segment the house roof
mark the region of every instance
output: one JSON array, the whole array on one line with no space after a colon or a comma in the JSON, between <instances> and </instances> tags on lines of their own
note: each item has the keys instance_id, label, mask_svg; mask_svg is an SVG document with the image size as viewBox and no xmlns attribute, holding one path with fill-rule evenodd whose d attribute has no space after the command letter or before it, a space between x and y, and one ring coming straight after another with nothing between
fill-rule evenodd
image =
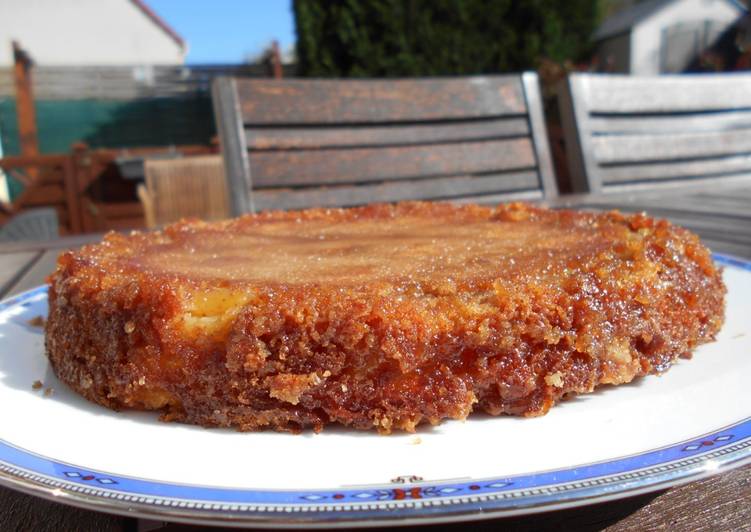
<instances>
[{"instance_id":1,"label":"house roof","mask_svg":"<svg viewBox=\"0 0 751 532\"><path fill-rule=\"evenodd\" d=\"M138 8L161 29L171 38L184 50L186 49L187 45L186 41L142 0L131 0L132 3Z\"/></svg>"},{"instance_id":2,"label":"house roof","mask_svg":"<svg viewBox=\"0 0 751 532\"><path fill-rule=\"evenodd\" d=\"M635 25L651 16L666 6L678 0L648 0L646 1L637 3L631 7L620 11L609 17L602 23L596 31L593 37L596 42L612 36L627 32ZM739 12L745 12L746 8L740 2L733 0L725 0L729 3L739 9Z\"/></svg>"}]
</instances>

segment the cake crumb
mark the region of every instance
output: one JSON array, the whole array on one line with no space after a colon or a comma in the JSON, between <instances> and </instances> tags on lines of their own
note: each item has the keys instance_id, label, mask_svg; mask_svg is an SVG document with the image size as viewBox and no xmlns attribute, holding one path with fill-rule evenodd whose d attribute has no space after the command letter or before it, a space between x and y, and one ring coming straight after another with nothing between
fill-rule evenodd
<instances>
[{"instance_id":1,"label":"cake crumb","mask_svg":"<svg viewBox=\"0 0 751 532\"><path fill-rule=\"evenodd\" d=\"M53 395L54 393L54 388L50 387L47 387L44 391L44 395L45 397L49 397Z\"/></svg>"},{"instance_id":2,"label":"cake crumb","mask_svg":"<svg viewBox=\"0 0 751 532\"><path fill-rule=\"evenodd\" d=\"M410 441L410 444L413 445L419 445L422 443L422 439L418 436L414 436Z\"/></svg>"},{"instance_id":3,"label":"cake crumb","mask_svg":"<svg viewBox=\"0 0 751 532\"><path fill-rule=\"evenodd\" d=\"M294 405L298 404L302 395L311 387L320 384L320 377L314 372L309 374L280 374L269 378L269 396Z\"/></svg>"},{"instance_id":4,"label":"cake crumb","mask_svg":"<svg viewBox=\"0 0 751 532\"><path fill-rule=\"evenodd\" d=\"M546 375L544 380L548 385L560 388L563 387L564 382L563 381L562 375L560 371L554 373Z\"/></svg>"},{"instance_id":5,"label":"cake crumb","mask_svg":"<svg viewBox=\"0 0 751 532\"><path fill-rule=\"evenodd\" d=\"M45 323L45 320L43 316L39 315L37 315L27 321L28 325L34 327L44 327Z\"/></svg>"},{"instance_id":6,"label":"cake crumb","mask_svg":"<svg viewBox=\"0 0 751 532\"><path fill-rule=\"evenodd\" d=\"M34 390L38 390L42 388L43 387L43 383L39 380L35 380L32 384L32 389Z\"/></svg>"},{"instance_id":7,"label":"cake crumb","mask_svg":"<svg viewBox=\"0 0 751 532\"><path fill-rule=\"evenodd\" d=\"M127 321L124 325L124 330L126 334L130 334L134 332L135 328L135 324L131 321Z\"/></svg>"}]
</instances>

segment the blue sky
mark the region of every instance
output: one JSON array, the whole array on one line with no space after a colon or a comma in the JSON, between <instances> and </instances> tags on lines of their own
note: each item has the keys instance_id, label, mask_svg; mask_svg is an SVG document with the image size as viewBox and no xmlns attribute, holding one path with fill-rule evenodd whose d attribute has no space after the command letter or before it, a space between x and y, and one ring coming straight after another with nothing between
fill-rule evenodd
<instances>
[{"instance_id":1,"label":"blue sky","mask_svg":"<svg viewBox=\"0 0 751 532\"><path fill-rule=\"evenodd\" d=\"M217 63L238 63L244 61L246 56L258 54L274 39L279 41L281 49L285 50L295 43L294 20L292 13L291 0L146 0L146 4L150 7L189 43L189 51L186 62L190 64Z\"/></svg>"}]
</instances>

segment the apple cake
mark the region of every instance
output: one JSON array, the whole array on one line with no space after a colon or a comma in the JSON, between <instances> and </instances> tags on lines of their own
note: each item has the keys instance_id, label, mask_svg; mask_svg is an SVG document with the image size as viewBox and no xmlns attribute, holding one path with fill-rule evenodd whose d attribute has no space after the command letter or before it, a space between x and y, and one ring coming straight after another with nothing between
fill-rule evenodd
<instances>
[{"instance_id":1,"label":"apple cake","mask_svg":"<svg viewBox=\"0 0 751 532\"><path fill-rule=\"evenodd\" d=\"M519 203L492 207L417 202L354 208L262 213L219 222L182 221L157 232L110 233L99 243L62 254L49 280L49 317L46 323L46 353L57 376L87 399L111 408L159 410L165 420L249 430L271 429L296 431L336 423L359 429L412 431L418 424L468 416L471 411L530 416L545 414L558 400L668 369L674 361L715 336L723 321L725 287L708 251L692 232L646 216L549 210Z\"/></svg>"}]
</instances>

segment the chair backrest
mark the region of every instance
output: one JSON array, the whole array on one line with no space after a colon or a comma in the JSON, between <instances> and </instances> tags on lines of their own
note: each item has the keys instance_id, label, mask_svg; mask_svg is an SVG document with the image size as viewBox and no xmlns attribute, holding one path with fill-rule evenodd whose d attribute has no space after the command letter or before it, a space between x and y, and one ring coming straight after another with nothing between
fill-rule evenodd
<instances>
[{"instance_id":1,"label":"chair backrest","mask_svg":"<svg viewBox=\"0 0 751 532\"><path fill-rule=\"evenodd\" d=\"M751 74L695 74L640 77L620 75L573 74L559 88L559 103L573 188L577 192L626 192L675 186L701 188L751 179Z\"/></svg>"},{"instance_id":2,"label":"chair backrest","mask_svg":"<svg viewBox=\"0 0 751 532\"><path fill-rule=\"evenodd\" d=\"M147 225L151 227L160 226L187 217L196 217L206 220L222 219L230 216L227 191L222 159L220 155L186 157L171 159L148 159L144 162L145 186L139 189L139 196L144 207Z\"/></svg>"},{"instance_id":3,"label":"chair backrest","mask_svg":"<svg viewBox=\"0 0 751 532\"><path fill-rule=\"evenodd\" d=\"M53 240L59 238L59 224L57 211L51 207L43 207L28 210L15 215L4 225L0 229L0 242L21 241L40 241Z\"/></svg>"},{"instance_id":4,"label":"chair backrest","mask_svg":"<svg viewBox=\"0 0 751 532\"><path fill-rule=\"evenodd\" d=\"M409 199L462 199L496 201L500 198L551 196L557 194L536 73L519 75L480 77L388 80L274 80L219 78L214 82L213 99L231 194L233 214L270 209L290 209L317 206L348 206L378 201L387 202Z\"/></svg>"}]
</instances>

